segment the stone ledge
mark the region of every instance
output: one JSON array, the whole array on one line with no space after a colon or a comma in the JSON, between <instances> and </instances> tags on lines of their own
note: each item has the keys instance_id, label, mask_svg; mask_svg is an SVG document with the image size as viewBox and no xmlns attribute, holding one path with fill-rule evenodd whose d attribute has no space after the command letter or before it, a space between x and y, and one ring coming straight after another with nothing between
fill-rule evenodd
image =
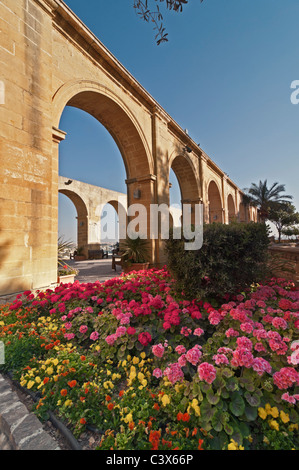
<instances>
[{"instance_id":1,"label":"stone ledge","mask_svg":"<svg viewBox=\"0 0 299 470\"><path fill-rule=\"evenodd\" d=\"M10 385L0 373L0 450L60 450L59 446L43 428L41 423L35 415L29 412L25 406L19 399L18 395L13 391Z\"/></svg>"}]
</instances>

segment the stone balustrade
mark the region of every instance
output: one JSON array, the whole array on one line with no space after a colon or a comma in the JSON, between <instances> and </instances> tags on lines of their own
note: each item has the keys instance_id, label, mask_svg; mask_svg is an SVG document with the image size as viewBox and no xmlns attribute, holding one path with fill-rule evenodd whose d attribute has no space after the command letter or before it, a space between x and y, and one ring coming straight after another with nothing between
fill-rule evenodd
<instances>
[{"instance_id":1,"label":"stone balustrade","mask_svg":"<svg viewBox=\"0 0 299 470\"><path fill-rule=\"evenodd\" d=\"M274 245L274 244L269 247L269 251L271 255L271 263L273 267L273 274L277 277L282 277L286 279L292 279L299 287L299 246L291 245Z\"/></svg>"}]
</instances>

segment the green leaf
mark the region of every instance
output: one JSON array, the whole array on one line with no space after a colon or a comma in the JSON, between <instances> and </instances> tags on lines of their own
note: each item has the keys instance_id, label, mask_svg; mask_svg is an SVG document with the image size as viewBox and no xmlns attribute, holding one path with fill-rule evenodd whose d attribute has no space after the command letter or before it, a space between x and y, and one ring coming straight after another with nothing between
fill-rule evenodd
<instances>
[{"instance_id":1,"label":"green leaf","mask_svg":"<svg viewBox=\"0 0 299 470\"><path fill-rule=\"evenodd\" d=\"M240 416L244 413L245 409L245 403L242 397L239 393L235 392L236 393L233 393L231 397L231 401L229 405L229 407L232 413L236 416Z\"/></svg>"},{"instance_id":2,"label":"green leaf","mask_svg":"<svg viewBox=\"0 0 299 470\"><path fill-rule=\"evenodd\" d=\"M252 407L256 407L260 405L260 397L255 393L251 395L248 391L246 392L245 392L244 396L246 400Z\"/></svg>"},{"instance_id":3,"label":"green leaf","mask_svg":"<svg viewBox=\"0 0 299 470\"><path fill-rule=\"evenodd\" d=\"M225 423L223 427L226 433L231 436L233 434L233 430L234 431L232 426L231 426L227 423Z\"/></svg>"},{"instance_id":4,"label":"green leaf","mask_svg":"<svg viewBox=\"0 0 299 470\"><path fill-rule=\"evenodd\" d=\"M212 389L211 389L207 392L206 397L210 404L215 405L219 402L220 398L219 396L213 393Z\"/></svg>"},{"instance_id":5,"label":"green leaf","mask_svg":"<svg viewBox=\"0 0 299 470\"><path fill-rule=\"evenodd\" d=\"M238 382L236 378L234 377L233 377L229 379L226 384L226 388L227 390L232 392L236 390L237 390L238 386Z\"/></svg>"},{"instance_id":6,"label":"green leaf","mask_svg":"<svg viewBox=\"0 0 299 470\"><path fill-rule=\"evenodd\" d=\"M217 432L221 432L223 428L223 426L221 420L221 413L219 411L214 414L214 415L211 422L214 430Z\"/></svg>"},{"instance_id":7,"label":"green leaf","mask_svg":"<svg viewBox=\"0 0 299 470\"><path fill-rule=\"evenodd\" d=\"M200 409L201 411L201 415L204 421L209 422L213 417L216 410L215 408L211 407L210 403L205 399L204 400L201 405Z\"/></svg>"},{"instance_id":8,"label":"green leaf","mask_svg":"<svg viewBox=\"0 0 299 470\"><path fill-rule=\"evenodd\" d=\"M248 405L246 405L245 408L245 415L248 421L255 421L257 418L258 410L257 412L257 407L252 407Z\"/></svg>"}]
</instances>

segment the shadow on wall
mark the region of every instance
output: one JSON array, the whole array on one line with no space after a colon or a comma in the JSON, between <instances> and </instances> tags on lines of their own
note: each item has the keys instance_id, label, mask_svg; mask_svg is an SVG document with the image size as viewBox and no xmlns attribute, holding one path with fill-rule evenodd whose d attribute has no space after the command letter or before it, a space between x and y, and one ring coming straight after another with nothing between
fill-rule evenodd
<instances>
[{"instance_id":1,"label":"shadow on wall","mask_svg":"<svg viewBox=\"0 0 299 470\"><path fill-rule=\"evenodd\" d=\"M4 302L10 297L19 292L22 292L27 289L24 280L20 278L20 273L22 269L21 262L15 261L10 259L11 255L13 251L13 242L12 238L7 234L10 232L5 232L0 225L0 303Z\"/></svg>"}]
</instances>

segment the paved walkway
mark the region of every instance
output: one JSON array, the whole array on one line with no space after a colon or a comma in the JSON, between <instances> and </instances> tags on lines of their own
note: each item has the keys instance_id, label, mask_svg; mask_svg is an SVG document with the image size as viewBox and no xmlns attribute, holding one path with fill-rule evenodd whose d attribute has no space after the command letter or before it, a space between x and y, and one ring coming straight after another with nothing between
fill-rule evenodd
<instances>
[{"instance_id":1,"label":"paved walkway","mask_svg":"<svg viewBox=\"0 0 299 470\"><path fill-rule=\"evenodd\" d=\"M81 261L69 260L65 260L68 265L74 267L79 270L79 273L74 280L78 280L80 282L94 282L98 280L101 281L117 277L121 274L122 270L120 266L116 266L116 272L112 268L112 258L100 260L89 260Z\"/></svg>"}]
</instances>

